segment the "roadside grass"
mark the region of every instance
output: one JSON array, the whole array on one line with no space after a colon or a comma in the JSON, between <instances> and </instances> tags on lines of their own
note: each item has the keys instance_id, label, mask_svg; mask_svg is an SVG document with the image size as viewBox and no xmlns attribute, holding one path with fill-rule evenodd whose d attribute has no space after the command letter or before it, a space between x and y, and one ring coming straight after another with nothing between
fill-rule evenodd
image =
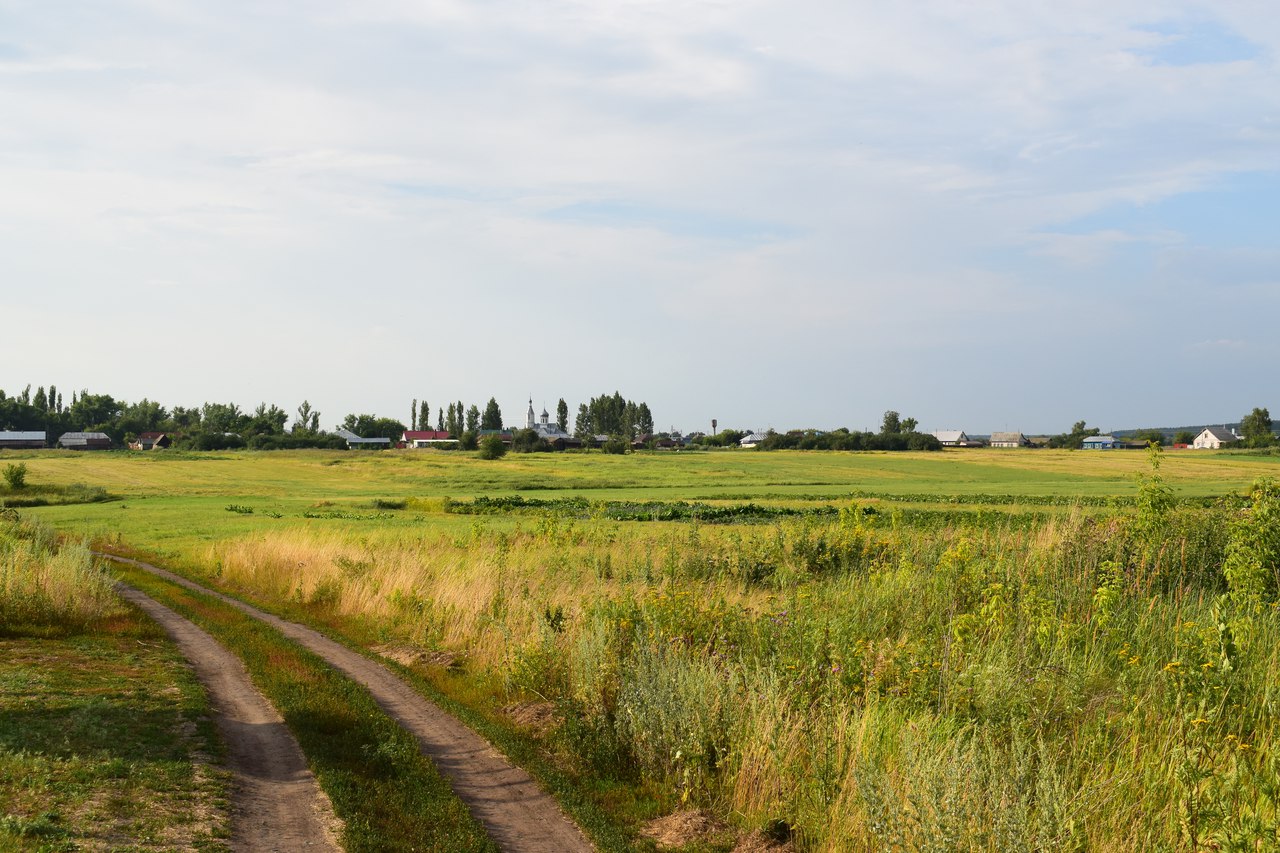
<instances>
[{"instance_id":1,"label":"roadside grass","mask_svg":"<svg viewBox=\"0 0 1280 853\"><path fill-rule=\"evenodd\" d=\"M199 595L125 565L114 568L122 580L156 598L209 631L242 660L255 683L278 710L300 744L318 780L344 824L342 843L347 852L402 850L465 851L493 851L497 849L427 759L420 754L415 740L386 715L361 687L338 674L322 660L281 637L277 632L209 596Z\"/></svg>"},{"instance_id":2,"label":"roadside grass","mask_svg":"<svg viewBox=\"0 0 1280 853\"><path fill-rule=\"evenodd\" d=\"M0 849L28 851L92 849L171 850L225 850L228 835L227 778L215 765L221 748L212 726L204 692L164 633L139 611L100 591L102 575L93 570L82 546L57 547L46 530L23 523L0 526L0 634Z\"/></svg>"},{"instance_id":3,"label":"roadside grass","mask_svg":"<svg viewBox=\"0 0 1280 853\"><path fill-rule=\"evenodd\" d=\"M992 452L931 454L738 453L626 457L554 456L497 464L442 454L235 456L174 462L205 467L188 492L174 479L140 488L124 510L95 506L40 509L53 522L156 554L166 566L366 645L400 644L455 663L414 668L428 683L501 730L504 704L537 701L552 707L554 723L533 749L599 809L630 827L657 811L696 805L730 818L744 830L785 824L800 850L929 849L1269 849L1280 844L1276 696L1280 649L1274 599L1251 610L1230 597L1222 566L1231 532L1249 516L1243 505L1154 507L1141 453ZM844 511L834 518L783 518L752 525L562 517L550 512L472 517L446 513L444 498L514 495L545 499L582 495L592 501L769 501L809 507L829 501ZM1236 493L1255 475L1277 471L1275 458L1170 453L1159 473L1179 498ZM102 462L122 478L164 469L159 461L132 466ZM268 488L257 482L271 468L280 479ZM226 478L219 494L210 470Z\"/></svg>"}]
</instances>

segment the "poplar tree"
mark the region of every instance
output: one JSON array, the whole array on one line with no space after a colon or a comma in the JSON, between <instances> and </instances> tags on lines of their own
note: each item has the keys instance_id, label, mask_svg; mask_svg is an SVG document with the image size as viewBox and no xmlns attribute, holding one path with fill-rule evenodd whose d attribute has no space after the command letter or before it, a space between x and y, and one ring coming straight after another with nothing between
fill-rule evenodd
<instances>
[{"instance_id":1,"label":"poplar tree","mask_svg":"<svg viewBox=\"0 0 1280 853\"><path fill-rule=\"evenodd\" d=\"M502 422L502 418L499 406L495 398L491 397L485 409L481 422L482 429L487 430L502 430L503 426Z\"/></svg>"},{"instance_id":2,"label":"poplar tree","mask_svg":"<svg viewBox=\"0 0 1280 853\"><path fill-rule=\"evenodd\" d=\"M568 405L562 397L558 402L557 407L557 426L562 431L567 431L568 421Z\"/></svg>"}]
</instances>

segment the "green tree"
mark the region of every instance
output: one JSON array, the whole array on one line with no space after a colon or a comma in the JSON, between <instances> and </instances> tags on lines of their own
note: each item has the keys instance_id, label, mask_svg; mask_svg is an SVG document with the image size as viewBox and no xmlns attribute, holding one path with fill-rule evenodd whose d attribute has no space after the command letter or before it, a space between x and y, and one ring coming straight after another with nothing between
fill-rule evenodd
<instances>
[{"instance_id":1,"label":"green tree","mask_svg":"<svg viewBox=\"0 0 1280 853\"><path fill-rule=\"evenodd\" d=\"M1241 430L1246 445L1250 447L1266 447L1273 443L1272 420L1267 408L1255 408L1241 420Z\"/></svg>"},{"instance_id":2,"label":"green tree","mask_svg":"<svg viewBox=\"0 0 1280 853\"><path fill-rule=\"evenodd\" d=\"M880 432L884 435L895 435L902 432L902 423L898 412L893 410L889 410L884 413Z\"/></svg>"},{"instance_id":3,"label":"green tree","mask_svg":"<svg viewBox=\"0 0 1280 853\"><path fill-rule=\"evenodd\" d=\"M568 427L568 405L564 399L560 398L557 405L557 412L556 421L558 426L561 431L567 431Z\"/></svg>"},{"instance_id":4,"label":"green tree","mask_svg":"<svg viewBox=\"0 0 1280 853\"><path fill-rule=\"evenodd\" d=\"M367 414L356 415L348 414L340 426L345 429L363 438L390 438L393 442L400 439L405 430L404 425L396 419L383 418Z\"/></svg>"},{"instance_id":5,"label":"green tree","mask_svg":"<svg viewBox=\"0 0 1280 853\"><path fill-rule=\"evenodd\" d=\"M319 433L319 427L320 413L312 409L310 402L306 400L297 408L296 417L292 429L293 433L302 435Z\"/></svg>"},{"instance_id":6,"label":"green tree","mask_svg":"<svg viewBox=\"0 0 1280 853\"><path fill-rule=\"evenodd\" d=\"M1197 434L1187 430L1181 430L1174 435L1173 442L1175 444L1191 445L1194 441Z\"/></svg>"},{"instance_id":7,"label":"green tree","mask_svg":"<svg viewBox=\"0 0 1280 853\"><path fill-rule=\"evenodd\" d=\"M481 421L481 428L484 430L502 430L503 426L500 408L495 398L491 397L486 406Z\"/></svg>"},{"instance_id":8,"label":"green tree","mask_svg":"<svg viewBox=\"0 0 1280 853\"><path fill-rule=\"evenodd\" d=\"M500 458L506 454L507 450L506 446L499 435L495 434L486 435L480 442L479 447L479 458L491 460Z\"/></svg>"},{"instance_id":9,"label":"green tree","mask_svg":"<svg viewBox=\"0 0 1280 853\"><path fill-rule=\"evenodd\" d=\"M417 398L412 400L411 407L411 430L419 430L419 411Z\"/></svg>"},{"instance_id":10,"label":"green tree","mask_svg":"<svg viewBox=\"0 0 1280 853\"><path fill-rule=\"evenodd\" d=\"M27 467L25 463L18 463L14 464L7 464L3 471L3 476L10 489L15 491L23 489L26 484L26 478L28 471Z\"/></svg>"},{"instance_id":11,"label":"green tree","mask_svg":"<svg viewBox=\"0 0 1280 853\"><path fill-rule=\"evenodd\" d=\"M906 433L914 433L918 425L917 419L910 417L908 417L901 420L901 432Z\"/></svg>"},{"instance_id":12,"label":"green tree","mask_svg":"<svg viewBox=\"0 0 1280 853\"><path fill-rule=\"evenodd\" d=\"M474 435L478 431L481 418L481 414L477 406L473 405L467 409L466 416L466 431Z\"/></svg>"},{"instance_id":13,"label":"green tree","mask_svg":"<svg viewBox=\"0 0 1280 853\"><path fill-rule=\"evenodd\" d=\"M637 406L637 432L643 435L653 435L655 427L654 420L649 408L646 403L642 402Z\"/></svg>"},{"instance_id":14,"label":"green tree","mask_svg":"<svg viewBox=\"0 0 1280 853\"><path fill-rule=\"evenodd\" d=\"M1136 431L1131 437L1133 441L1140 442L1148 444L1163 445L1165 441L1165 435L1158 429L1145 429Z\"/></svg>"}]
</instances>

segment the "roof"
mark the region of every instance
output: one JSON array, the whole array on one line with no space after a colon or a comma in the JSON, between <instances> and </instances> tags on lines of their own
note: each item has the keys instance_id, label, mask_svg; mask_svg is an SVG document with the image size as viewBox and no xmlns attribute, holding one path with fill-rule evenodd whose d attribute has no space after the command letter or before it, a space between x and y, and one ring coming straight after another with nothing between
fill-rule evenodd
<instances>
[{"instance_id":1,"label":"roof","mask_svg":"<svg viewBox=\"0 0 1280 853\"><path fill-rule=\"evenodd\" d=\"M1117 439L1111 435L1098 435L1094 436L1086 437L1083 441L1084 444L1117 443Z\"/></svg>"},{"instance_id":2,"label":"roof","mask_svg":"<svg viewBox=\"0 0 1280 853\"><path fill-rule=\"evenodd\" d=\"M361 437L345 429L336 429L335 434L347 441L350 444L390 444L390 439L385 437L369 438Z\"/></svg>"},{"instance_id":3,"label":"roof","mask_svg":"<svg viewBox=\"0 0 1280 853\"><path fill-rule=\"evenodd\" d=\"M157 439L165 436L167 434L163 432L157 432L149 431L147 432L143 432L138 435L138 439Z\"/></svg>"},{"instance_id":4,"label":"roof","mask_svg":"<svg viewBox=\"0 0 1280 853\"><path fill-rule=\"evenodd\" d=\"M1201 435L1207 432L1214 438L1220 441L1237 441L1238 437L1224 427L1214 427L1210 426L1205 428Z\"/></svg>"},{"instance_id":5,"label":"roof","mask_svg":"<svg viewBox=\"0 0 1280 853\"><path fill-rule=\"evenodd\" d=\"M1026 440L1024 435L1019 432L993 432L990 439L991 443L1002 442L1021 442Z\"/></svg>"},{"instance_id":6,"label":"roof","mask_svg":"<svg viewBox=\"0 0 1280 853\"><path fill-rule=\"evenodd\" d=\"M415 430L409 430L404 432L403 439L406 441L419 441L448 440L452 438L451 434L447 431Z\"/></svg>"},{"instance_id":7,"label":"roof","mask_svg":"<svg viewBox=\"0 0 1280 853\"><path fill-rule=\"evenodd\" d=\"M59 439L60 442L74 440L84 441L91 440L105 440L110 441L110 437L106 434L101 432L68 432L61 435Z\"/></svg>"},{"instance_id":8,"label":"roof","mask_svg":"<svg viewBox=\"0 0 1280 853\"><path fill-rule=\"evenodd\" d=\"M949 442L957 442L967 440L967 437L963 430L936 430L933 434L939 441L944 443Z\"/></svg>"},{"instance_id":9,"label":"roof","mask_svg":"<svg viewBox=\"0 0 1280 853\"><path fill-rule=\"evenodd\" d=\"M0 431L0 441L46 441L46 433L42 431Z\"/></svg>"}]
</instances>

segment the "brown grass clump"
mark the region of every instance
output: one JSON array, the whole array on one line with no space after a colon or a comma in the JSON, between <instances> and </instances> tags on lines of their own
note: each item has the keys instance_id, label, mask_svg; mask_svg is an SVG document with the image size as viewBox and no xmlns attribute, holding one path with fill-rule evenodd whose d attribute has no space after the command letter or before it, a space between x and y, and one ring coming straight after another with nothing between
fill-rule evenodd
<instances>
[{"instance_id":1,"label":"brown grass clump","mask_svg":"<svg viewBox=\"0 0 1280 853\"><path fill-rule=\"evenodd\" d=\"M553 704L548 702L523 702L503 707L502 712L512 719L519 726L541 733L545 732L555 727L558 721Z\"/></svg>"},{"instance_id":2,"label":"brown grass clump","mask_svg":"<svg viewBox=\"0 0 1280 853\"><path fill-rule=\"evenodd\" d=\"M651 821L641 829L641 836L652 839L660 849L676 849L700 842L712 842L728 840L731 831L723 822L706 812L698 810L677 812Z\"/></svg>"},{"instance_id":3,"label":"brown grass clump","mask_svg":"<svg viewBox=\"0 0 1280 853\"><path fill-rule=\"evenodd\" d=\"M756 830L740 839L733 849L732 853L794 853L795 847L790 840L780 841L761 830Z\"/></svg>"}]
</instances>

